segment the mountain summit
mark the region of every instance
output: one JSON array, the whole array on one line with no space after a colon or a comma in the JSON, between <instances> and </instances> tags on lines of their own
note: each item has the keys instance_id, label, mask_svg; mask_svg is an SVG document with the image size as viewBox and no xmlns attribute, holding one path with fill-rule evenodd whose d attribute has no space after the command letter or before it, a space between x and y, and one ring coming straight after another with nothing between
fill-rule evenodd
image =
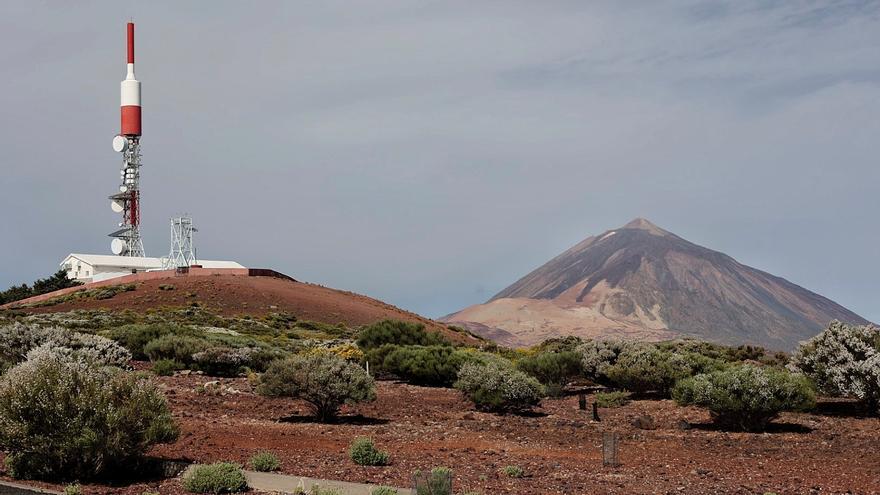
<instances>
[{"instance_id":1,"label":"mountain summit","mask_svg":"<svg viewBox=\"0 0 880 495\"><path fill-rule=\"evenodd\" d=\"M552 337L575 335L587 338L621 338L652 341L681 337L692 337L730 345L755 344L774 349L791 350L800 341L814 336L832 319L858 324L868 323L865 319L828 299L781 278L742 264L725 254L696 245L640 217L622 227L585 239L500 292L484 304L472 306L444 318L446 322L467 326L473 332L509 345L528 346Z\"/></svg>"}]
</instances>

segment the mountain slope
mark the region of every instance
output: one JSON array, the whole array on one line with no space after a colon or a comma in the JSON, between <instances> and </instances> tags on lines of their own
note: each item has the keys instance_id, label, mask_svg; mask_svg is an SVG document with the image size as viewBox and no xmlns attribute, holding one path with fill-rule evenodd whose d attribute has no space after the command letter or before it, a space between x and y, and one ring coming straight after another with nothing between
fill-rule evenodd
<instances>
[{"instance_id":1,"label":"mountain slope","mask_svg":"<svg viewBox=\"0 0 880 495\"><path fill-rule=\"evenodd\" d=\"M562 335L659 340L683 336L690 336L726 344L756 344L775 349L792 349L800 341L813 336L832 319L864 324L866 320L832 301L781 278L742 264L725 254L696 245L658 227L645 219L637 219L622 227L582 241L500 292L486 303L468 308L443 319L481 333L479 326L506 332L504 340L507 344L530 345L550 337Z\"/></svg>"}]
</instances>

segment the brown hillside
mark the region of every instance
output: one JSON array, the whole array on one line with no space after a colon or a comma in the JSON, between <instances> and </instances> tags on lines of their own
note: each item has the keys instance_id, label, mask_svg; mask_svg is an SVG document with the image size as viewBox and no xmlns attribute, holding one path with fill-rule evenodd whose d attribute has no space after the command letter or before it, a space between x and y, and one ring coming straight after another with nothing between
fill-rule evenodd
<instances>
[{"instance_id":1,"label":"brown hillside","mask_svg":"<svg viewBox=\"0 0 880 495\"><path fill-rule=\"evenodd\" d=\"M257 276L223 275L178 277L170 275L168 277L137 282L135 291L119 293L109 299L83 298L48 306L17 308L21 311L32 313L63 312L88 309L129 310L140 312L162 307L185 306L196 302L203 308L222 316L263 316L269 313L285 312L295 315L298 319L357 327L385 319L394 319L424 323L428 329L438 331L457 342L467 338L461 334L450 331L442 324L369 297L354 293L281 278ZM173 286L174 290L161 290L160 286Z\"/></svg>"}]
</instances>

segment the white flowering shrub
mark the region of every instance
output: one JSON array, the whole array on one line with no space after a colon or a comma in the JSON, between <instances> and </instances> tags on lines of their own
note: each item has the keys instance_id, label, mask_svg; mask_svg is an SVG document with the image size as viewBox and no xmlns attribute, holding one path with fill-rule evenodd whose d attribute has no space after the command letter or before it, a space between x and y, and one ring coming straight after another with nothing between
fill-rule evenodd
<instances>
[{"instance_id":1,"label":"white flowering shrub","mask_svg":"<svg viewBox=\"0 0 880 495\"><path fill-rule=\"evenodd\" d=\"M495 412L520 412L527 411L540 403L541 399L545 394L545 389L538 380L508 365L493 360L484 363L476 362L465 363L461 368L458 374L458 379L454 385L456 389L460 390L472 400L479 409Z\"/></svg>"},{"instance_id":2,"label":"white flowering shrub","mask_svg":"<svg viewBox=\"0 0 880 495\"><path fill-rule=\"evenodd\" d=\"M584 375L592 381L605 385L611 385L606 373L608 368L616 363L620 355L627 350L642 347L644 344L622 341L590 340L576 347L575 351L581 356L581 364Z\"/></svg>"},{"instance_id":3,"label":"white flowering shrub","mask_svg":"<svg viewBox=\"0 0 880 495\"><path fill-rule=\"evenodd\" d=\"M321 421L328 421L334 418L343 404L353 404L375 400L376 395L374 380L363 368L334 354L324 353L302 356L300 355L272 362L261 376L257 390L261 395L291 397L303 400L309 404L315 415Z\"/></svg>"},{"instance_id":4,"label":"white flowering shrub","mask_svg":"<svg viewBox=\"0 0 880 495\"><path fill-rule=\"evenodd\" d=\"M51 348L64 348L67 355L72 356L100 365L126 367L131 359L130 352L112 340L97 335L81 333L58 327L46 327L16 322L0 328L0 360L10 365L18 363L28 358L28 353L35 349L45 346Z\"/></svg>"},{"instance_id":5,"label":"white flowering shrub","mask_svg":"<svg viewBox=\"0 0 880 495\"><path fill-rule=\"evenodd\" d=\"M151 444L174 441L177 431L164 397L154 384L143 375L125 371L113 367L99 366L79 358L72 359L67 350L59 351L44 345L31 351L28 360L10 369L0 380L0 448L8 452L6 459L7 469L14 477L48 479L87 479L115 469L124 468L141 456Z\"/></svg>"},{"instance_id":6,"label":"white flowering shrub","mask_svg":"<svg viewBox=\"0 0 880 495\"><path fill-rule=\"evenodd\" d=\"M872 411L880 413L880 329L872 326L853 326L833 320L822 333L801 344L790 360L789 369L806 375L814 381L819 391L827 395L854 397L864 402Z\"/></svg>"},{"instance_id":7,"label":"white flowering shrub","mask_svg":"<svg viewBox=\"0 0 880 495\"><path fill-rule=\"evenodd\" d=\"M774 368L749 365L742 365L684 379L677 383L672 392L673 397L679 405L693 405L707 408L712 414L715 422L723 427L748 431L762 431L781 411L803 411L811 409L815 404L815 396L812 385L806 377Z\"/></svg>"}]
</instances>

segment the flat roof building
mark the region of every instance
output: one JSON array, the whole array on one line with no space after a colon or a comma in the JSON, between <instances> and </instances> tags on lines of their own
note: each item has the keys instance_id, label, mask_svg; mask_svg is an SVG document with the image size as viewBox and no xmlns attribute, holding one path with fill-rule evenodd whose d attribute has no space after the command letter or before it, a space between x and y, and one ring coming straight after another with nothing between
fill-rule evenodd
<instances>
[{"instance_id":1,"label":"flat roof building","mask_svg":"<svg viewBox=\"0 0 880 495\"><path fill-rule=\"evenodd\" d=\"M59 264L68 273L68 278L86 283L91 282L96 282L140 272L163 270L163 261L159 258L85 254L71 253ZM247 268L242 265L233 261L198 260L197 265L207 268Z\"/></svg>"}]
</instances>

